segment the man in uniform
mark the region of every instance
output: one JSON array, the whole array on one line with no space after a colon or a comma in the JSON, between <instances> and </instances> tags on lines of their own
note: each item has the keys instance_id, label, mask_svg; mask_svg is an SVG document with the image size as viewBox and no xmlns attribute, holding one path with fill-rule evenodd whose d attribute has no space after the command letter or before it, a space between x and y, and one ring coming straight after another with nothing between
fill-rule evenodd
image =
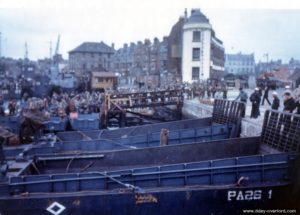
<instances>
[{"instance_id":1,"label":"man in uniform","mask_svg":"<svg viewBox=\"0 0 300 215\"><path fill-rule=\"evenodd\" d=\"M295 104L296 111L297 112L295 113L300 115L300 95L299 93L298 98Z\"/></svg>"},{"instance_id":2,"label":"man in uniform","mask_svg":"<svg viewBox=\"0 0 300 215\"><path fill-rule=\"evenodd\" d=\"M280 105L280 100L279 100L277 92L274 91L272 94L273 98L273 101L271 107L273 110L278 110Z\"/></svg>"},{"instance_id":3,"label":"man in uniform","mask_svg":"<svg viewBox=\"0 0 300 215\"><path fill-rule=\"evenodd\" d=\"M235 100L236 102L239 98L241 103L242 102L244 104L241 111L242 113L241 112L242 117L245 117L246 106L247 104L248 94L244 91L242 87L239 88L240 92L238 96Z\"/></svg>"},{"instance_id":4,"label":"man in uniform","mask_svg":"<svg viewBox=\"0 0 300 215\"><path fill-rule=\"evenodd\" d=\"M264 105L264 104L265 99L270 106L271 104L268 98L269 96L269 87L266 85L263 97L262 101L262 105Z\"/></svg>"},{"instance_id":5,"label":"man in uniform","mask_svg":"<svg viewBox=\"0 0 300 215\"><path fill-rule=\"evenodd\" d=\"M283 111L288 113L292 113L294 111L295 107L295 101L290 92L288 92L288 91L284 93L284 107Z\"/></svg>"},{"instance_id":6,"label":"man in uniform","mask_svg":"<svg viewBox=\"0 0 300 215\"><path fill-rule=\"evenodd\" d=\"M251 116L249 117L253 118L257 118L260 114L259 108L260 104L261 96L259 92L259 88L255 88L255 91L251 94L250 99L251 103L252 101L252 105Z\"/></svg>"}]
</instances>

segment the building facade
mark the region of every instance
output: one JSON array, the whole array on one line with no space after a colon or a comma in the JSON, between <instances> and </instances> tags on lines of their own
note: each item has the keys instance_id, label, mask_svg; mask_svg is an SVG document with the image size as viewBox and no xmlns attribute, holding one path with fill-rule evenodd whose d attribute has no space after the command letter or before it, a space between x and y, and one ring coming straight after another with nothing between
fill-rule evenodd
<instances>
[{"instance_id":1,"label":"building facade","mask_svg":"<svg viewBox=\"0 0 300 215\"><path fill-rule=\"evenodd\" d=\"M69 54L69 70L74 73L77 77L81 77L88 73L92 71L111 71L112 67L112 57L114 53L114 48L112 44L112 48L106 44L102 42L99 43L95 42L84 42L76 48L70 51Z\"/></svg>"},{"instance_id":2,"label":"building facade","mask_svg":"<svg viewBox=\"0 0 300 215\"><path fill-rule=\"evenodd\" d=\"M174 24L168 37L168 58L167 65L169 74L173 76L176 80L172 82L179 83L180 83L182 78L182 70L181 72L182 66L182 32L185 19L182 15L178 21Z\"/></svg>"},{"instance_id":3,"label":"building facade","mask_svg":"<svg viewBox=\"0 0 300 215\"><path fill-rule=\"evenodd\" d=\"M255 58L253 53L251 54L243 54L240 52L241 53L233 54L226 54L225 65L225 70L227 73L240 74L254 74L255 72Z\"/></svg>"},{"instance_id":4,"label":"building facade","mask_svg":"<svg viewBox=\"0 0 300 215\"><path fill-rule=\"evenodd\" d=\"M116 89L117 81L117 76L112 72L92 72L91 83L91 89L96 90L112 90Z\"/></svg>"},{"instance_id":5,"label":"building facade","mask_svg":"<svg viewBox=\"0 0 300 215\"><path fill-rule=\"evenodd\" d=\"M122 48L118 49L113 57L113 70L119 77L119 84L124 85L142 84L151 87L156 87L160 85L160 78L163 72L167 70L168 50L168 44L166 36L161 42L156 38L152 41L145 39L144 42L131 43L130 45L124 44Z\"/></svg>"},{"instance_id":6,"label":"building facade","mask_svg":"<svg viewBox=\"0 0 300 215\"><path fill-rule=\"evenodd\" d=\"M182 47L182 82L190 83L202 81L206 81L212 79L221 80L224 70L224 48L222 42L216 37L212 27L207 18L199 9L192 9L191 14L189 18L187 18L187 12L185 18L185 22L183 26Z\"/></svg>"}]
</instances>

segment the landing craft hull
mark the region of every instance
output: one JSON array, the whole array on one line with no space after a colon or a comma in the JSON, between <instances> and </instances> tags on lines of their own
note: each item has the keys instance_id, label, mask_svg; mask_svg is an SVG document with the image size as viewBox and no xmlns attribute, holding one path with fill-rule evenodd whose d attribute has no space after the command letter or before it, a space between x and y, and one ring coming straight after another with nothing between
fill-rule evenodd
<instances>
[{"instance_id":1,"label":"landing craft hull","mask_svg":"<svg viewBox=\"0 0 300 215\"><path fill-rule=\"evenodd\" d=\"M208 188L195 187L161 188L147 190L143 193L136 193L126 190L119 190L107 192L90 192L47 194L31 194L20 196L0 199L0 211L2 215L20 214L24 215L41 214L49 215L54 214L59 215L66 214L113 215L132 215L136 214L153 215L163 215L167 214L178 215L204 214L225 215L243 214L243 210L274 209L286 209L295 207L292 203L293 199L291 194L289 185L271 185L269 186L252 186L239 188L235 187L231 188L227 186L215 188L215 187ZM51 213L51 205L53 210Z\"/></svg>"},{"instance_id":2,"label":"landing craft hull","mask_svg":"<svg viewBox=\"0 0 300 215\"><path fill-rule=\"evenodd\" d=\"M13 158L20 154L24 149L29 148L26 153L30 156L45 154L66 153L75 152L92 152L115 151L136 148L146 148L158 146L160 145L160 132L148 133L142 132L138 135L122 137L120 134L119 138L103 137L98 139L78 140L75 135L72 141L58 142L51 144L42 143L29 146L11 146L5 148L5 154L7 158ZM169 131L169 145L185 144L195 142L204 142L216 140L228 139L237 135L231 135L237 126L225 124L223 125L217 125L191 128Z\"/></svg>"}]
</instances>

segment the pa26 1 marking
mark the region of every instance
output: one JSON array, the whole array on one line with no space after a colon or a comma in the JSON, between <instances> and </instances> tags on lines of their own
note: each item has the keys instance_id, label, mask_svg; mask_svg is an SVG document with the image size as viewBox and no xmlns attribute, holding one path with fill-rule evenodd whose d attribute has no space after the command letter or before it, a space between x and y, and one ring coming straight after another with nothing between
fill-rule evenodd
<instances>
[{"instance_id":1,"label":"pa26 1 marking","mask_svg":"<svg viewBox=\"0 0 300 215\"><path fill-rule=\"evenodd\" d=\"M230 201L248 201L257 200L261 200L264 195L262 190L233 190L227 192L227 200ZM266 195L268 199L272 199L272 190L269 190Z\"/></svg>"}]
</instances>

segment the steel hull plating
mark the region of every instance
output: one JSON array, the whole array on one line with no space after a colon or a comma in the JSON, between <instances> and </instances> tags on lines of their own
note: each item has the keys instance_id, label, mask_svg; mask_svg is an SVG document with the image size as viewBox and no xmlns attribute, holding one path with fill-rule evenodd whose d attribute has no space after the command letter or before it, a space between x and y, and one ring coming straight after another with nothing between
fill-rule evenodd
<instances>
[{"instance_id":1,"label":"steel hull plating","mask_svg":"<svg viewBox=\"0 0 300 215\"><path fill-rule=\"evenodd\" d=\"M174 215L197 214L222 214L226 215L231 214L243 214L243 210L292 208L293 200L290 193L290 187L287 185L273 186L251 186L238 188L235 186L231 188L227 186L206 188L196 187L170 188L147 190L143 193L136 193L126 190L120 190L108 192L86 192L80 193L42 194L30 194L19 197L4 198L0 202L0 211L2 215L15 214L54 214L58 215L65 214L83 214L112 215L155 214L170 214ZM54 211L60 208L65 208L59 213L52 213L46 210L54 204L58 205Z\"/></svg>"}]
</instances>

